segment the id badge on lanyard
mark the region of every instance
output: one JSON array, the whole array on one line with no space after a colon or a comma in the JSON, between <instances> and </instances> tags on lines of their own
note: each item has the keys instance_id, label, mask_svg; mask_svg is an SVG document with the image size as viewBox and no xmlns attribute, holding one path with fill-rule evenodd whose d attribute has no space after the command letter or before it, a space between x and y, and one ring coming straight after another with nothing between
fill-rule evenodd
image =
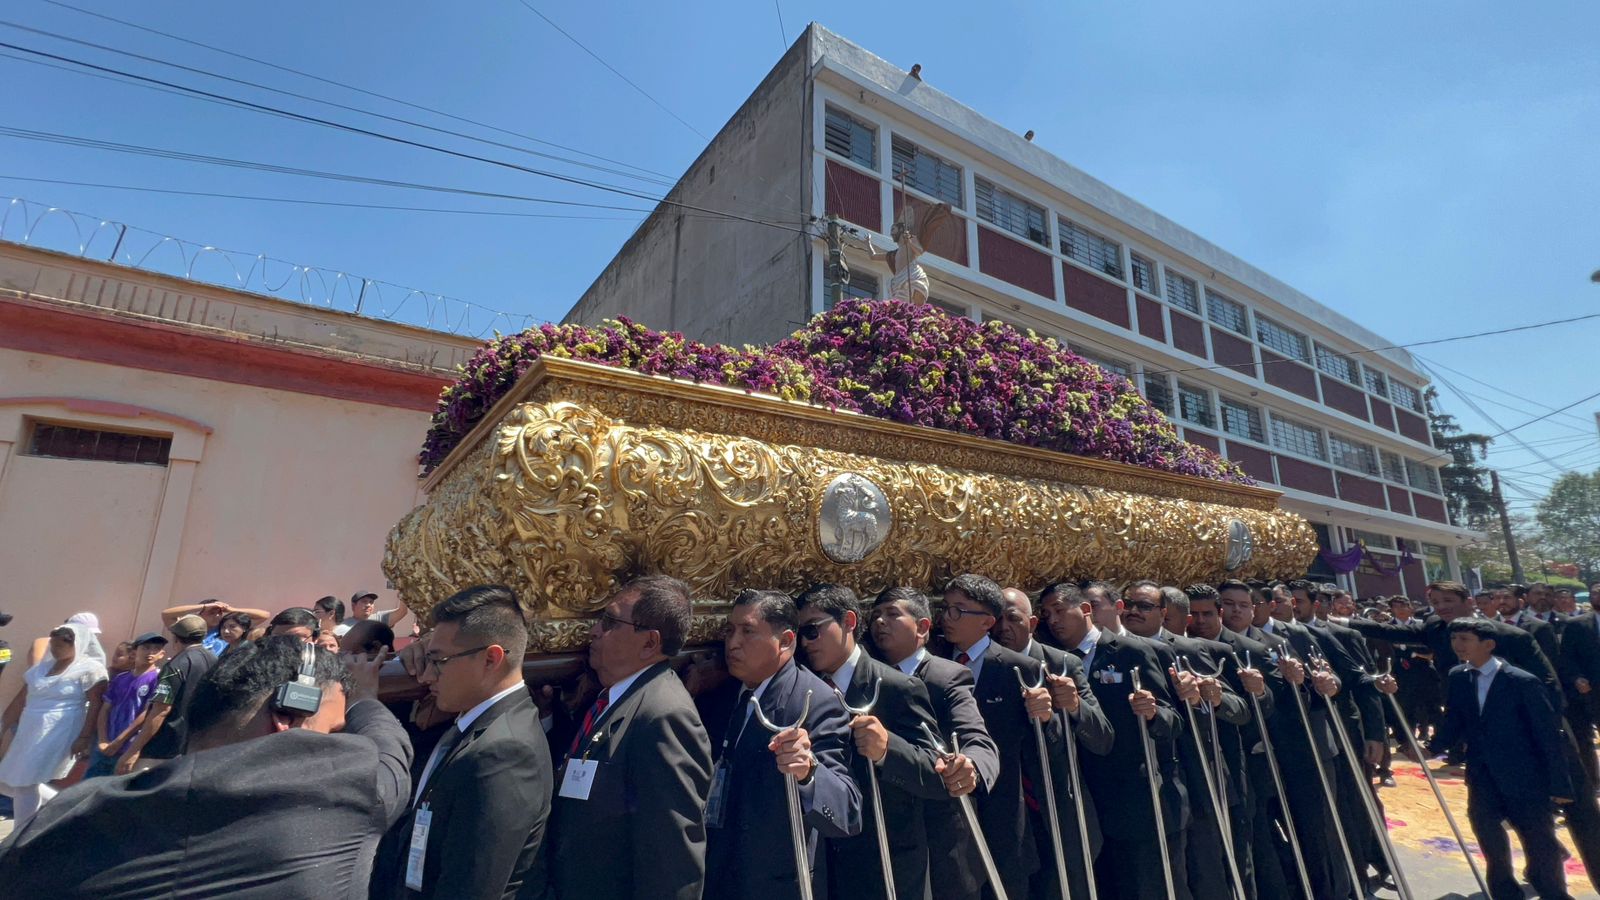
<instances>
[{"instance_id":1,"label":"id badge on lanyard","mask_svg":"<svg viewBox=\"0 0 1600 900\"><path fill-rule=\"evenodd\" d=\"M409 889L419 891L423 889L423 872L432 815L430 805L425 801L414 813L413 826L407 856L405 879L405 886Z\"/></svg>"}]
</instances>

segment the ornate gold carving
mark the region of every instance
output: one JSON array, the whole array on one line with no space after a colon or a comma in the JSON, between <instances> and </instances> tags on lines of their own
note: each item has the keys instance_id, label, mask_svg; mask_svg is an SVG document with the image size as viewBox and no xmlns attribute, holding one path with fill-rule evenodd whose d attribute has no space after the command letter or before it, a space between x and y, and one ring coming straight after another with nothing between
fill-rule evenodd
<instances>
[{"instance_id":1,"label":"ornate gold carving","mask_svg":"<svg viewBox=\"0 0 1600 900\"><path fill-rule=\"evenodd\" d=\"M622 580L644 572L665 572L687 580L706 600L692 628L691 641L715 640L721 621L711 608L746 586L791 590L822 580L847 583L866 595L896 583L930 587L957 573L977 571L1003 584L1035 589L1052 580L1090 576L1115 580L1149 577L1180 585L1199 580L1302 572L1317 547L1313 532L1300 517L1280 510L1242 507L1264 492L1165 476L1154 480L1169 493L1194 493L1207 499L1151 495L1143 470L1089 461L1095 485L1017 475L1017 468L1057 475L1081 469L1073 458L1033 451L1018 455L981 441L943 445L939 452L972 466L926 463L927 449L906 447L905 426L852 438L862 418L792 422L766 409L741 410L726 397L677 399L655 391L606 389L598 383L547 378L470 439L473 446L431 482L429 502L406 516L389 537L384 569L407 603L418 610L471 583L506 582L530 603L536 618L530 650L549 653L584 646L591 617ZM881 491L886 505L872 548L858 562L841 564L825 553L820 519L828 486L845 475L860 475ZM1253 553L1231 572L1226 564L1240 561L1236 521L1248 528ZM617 383L644 382L658 388L660 380L631 374ZM883 455L838 450L839 445L881 450ZM820 438L813 444L793 443L796 434ZM666 420L672 428L639 424Z\"/></svg>"}]
</instances>

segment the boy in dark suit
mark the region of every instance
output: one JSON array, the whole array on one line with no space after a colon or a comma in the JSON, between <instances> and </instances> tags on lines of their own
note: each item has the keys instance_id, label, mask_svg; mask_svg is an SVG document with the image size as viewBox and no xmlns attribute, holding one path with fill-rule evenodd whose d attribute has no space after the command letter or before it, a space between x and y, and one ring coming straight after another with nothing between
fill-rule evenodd
<instances>
[{"instance_id":1,"label":"boy in dark suit","mask_svg":"<svg viewBox=\"0 0 1600 900\"><path fill-rule=\"evenodd\" d=\"M1548 692L1540 680L1494 655L1497 631L1486 619L1460 618L1449 625L1452 647L1462 663L1449 674L1445 720L1430 748L1435 754L1465 744L1468 816L1485 859L1492 900L1507 900L1524 896L1516 880L1504 821L1516 829L1527 860L1525 874L1542 898L1568 898L1560 845L1555 837L1553 804L1570 802L1574 791L1561 752L1559 720Z\"/></svg>"}]
</instances>

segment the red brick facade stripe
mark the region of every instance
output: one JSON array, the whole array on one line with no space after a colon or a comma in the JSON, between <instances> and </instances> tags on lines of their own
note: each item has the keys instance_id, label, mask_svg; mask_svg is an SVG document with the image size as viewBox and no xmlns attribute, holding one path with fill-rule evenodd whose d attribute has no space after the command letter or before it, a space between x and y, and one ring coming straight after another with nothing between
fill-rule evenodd
<instances>
[{"instance_id":1,"label":"red brick facade stripe","mask_svg":"<svg viewBox=\"0 0 1600 900\"><path fill-rule=\"evenodd\" d=\"M1318 401L1316 375L1311 368L1291 361L1266 349L1261 349L1262 372L1268 383L1314 401Z\"/></svg>"},{"instance_id":2,"label":"red brick facade stripe","mask_svg":"<svg viewBox=\"0 0 1600 900\"><path fill-rule=\"evenodd\" d=\"M1172 341L1174 347L1201 358L1205 358L1207 354L1204 332L1204 325L1197 319L1174 310L1170 314L1171 319Z\"/></svg>"},{"instance_id":3,"label":"red brick facade stripe","mask_svg":"<svg viewBox=\"0 0 1600 900\"><path fill-rule=\"evenodd\" d=\"M847 221L878 232L882 231L881 203L878 180L834 161L830 160L826 163L825 184L825 209L828 214L836 214Z\"/></svg>"},{"instance_id":4,"label":"red brick facade stripe","mask_svg":"<svg viewBox=\"0 0 1600 900\"><path fill-rule=\"evenodd\" d=\"M1062 263L1063 285L1067 305L1124 328L1130 327L1126 288L1068 263Z\"/></svg>"},{"instance_id":5,"label":"red brick facade stripe","mask_svg":"<svg viewBox=\"0 0 1600 900\"><path fill-rule=\"evenodd\" d=\"M1431 437L1427 423L1424 418L1409 411L1396 408L1394 412L1401 434L1417 442L1431 445Z\"/></svg>"},{"instance_id":6,"label":"red brick facade stripe","mask_svg":"<svg viewBox=\"0 0 1600 900\"><path fill-rule=\"evenodd\" d=\"M978 242L980 269L983 273L1054 300L1054 283L1051 257L1038 247L1011 238L992 229L980 225Z\"/></svg>"},{"instance_id":7,"label":"red brick facade stripe","mask_svg":"<svg viewBox=\"0 0 1600 900\"><path fill-rule=\"evenodd\" d=\"M1272 455L1269 451L1235 441L1227 441L1226 452L1227 458L1237 463L1252 477L1264 484L1273 484L1276 480L1272 462Z\"/></svg>"},{"instance_id":8,"label":"red brick facade stripe","mask_svg":"<svg viewBox=\"0 0 1600 900\"><path fill-rule=\"evenodd\" d=\"M1166 343L1166 332L1161 305L1155 301L1142 296L1136 295L1136 310L1138 322L1138 329L1141 335L1162 343Z\"/></svg>"},{"instance_id":9,"label":"red brick facade stripe","mask_svg":"<svg viewBox=\"0 0 1600 900\"><path fill-rule=\"evenodd\" d=\"M1257 377L1255 360L1251 343L1227 331L1212 327L1210 331L1214 361L1235 371L1251 377Z\"/></svg>"},{"instance_id":10,"label":"red brick facade stripe","mask_svg":"<svg viewBox=\"0 0 1600 900\"><path fill-rule=\"evenodd\" d=\"M1341 471L1336 473L1340 499L1381 510L1386 509L1384 486L1374 481Z\"/></svg>"},{"instance_id":11,"label":"red brick facade stripe","mask_svg":"<svg viewBox=\"0 0 1600 900\"><path fill-rule=\"evenodd\" d=\"M1448 523L1445 506L1442 500L1434 497L1412 492L1412 498L1416 516L1442 523Z\"/></svg>"},{"instance_id":12,"label":"red brick facade stripe","mask_svg":"<svg viewBox=\"0 0 1600 900\"><path fill-rule=\"evenodd\" d=\"M1387 402L1372 396L1369 400L1372 411L1371 419L1374 424L1391 431L1397 430L1391 405Z\"/></svg>"},{"instance_id":13,"label":"red brick facade stripe","mask_svg":"<svg viewBox=\"0 0 1600 900\"><path fill-rule=\"evenodd\" d=\"M1330 497L1337 497L1333 471L1327 467L1284 455L1277 455L1277 464L1282 486L1319 494Z\"/></svg>"},{"instance_id":14,"label":"red brick facade stripe","mask_svg":"<svg viewBox=\"0 0 1600 900\"><path fill-rule=\"evenodd\" d=\"M1368 411L1364 394L1350 385L1337 379L1321 374L1320 379L1323 397L1326 405L1362 420L1369 420Z\"/></svg>"}]
</instances>

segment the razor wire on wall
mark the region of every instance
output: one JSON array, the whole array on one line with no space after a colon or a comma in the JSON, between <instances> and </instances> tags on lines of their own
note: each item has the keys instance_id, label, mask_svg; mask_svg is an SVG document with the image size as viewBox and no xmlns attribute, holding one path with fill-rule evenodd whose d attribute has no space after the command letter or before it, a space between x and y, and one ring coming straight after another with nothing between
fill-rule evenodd
<instances>
[{"instance_id":1,"label":"razor wire on wall","mask_svg":"<svg viewBox=\"0 0 1600 900\"><path fill-rule=\"evenodd\" d=\"M12 197L0 209L0 241L32 247L267 296L296 303L482 339L522 330L540 321L532 316L502 312L465 300L321 267L303 265L260 254L219 248L56 207Z\"/></svg>"}]
</instances>

